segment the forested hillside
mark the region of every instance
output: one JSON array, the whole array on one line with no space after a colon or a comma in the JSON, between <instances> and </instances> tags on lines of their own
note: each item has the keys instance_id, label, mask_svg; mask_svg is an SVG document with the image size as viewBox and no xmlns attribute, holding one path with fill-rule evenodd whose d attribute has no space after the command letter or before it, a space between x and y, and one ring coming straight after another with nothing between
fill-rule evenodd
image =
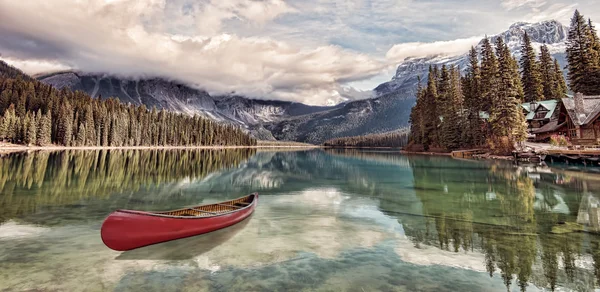
<instances>
[{"instance_id":1,"label":"forested hillside","mask_svg":"<svg viewBox=\"0 0 600 292\"><path fill-rule=\"evenodd\" d=\"M404 131L395 131L386 133L366 135L362 136L345 137L332 139L326 141L323 145L330 147L355 147L359 148L364 147L387 147L398 148L403 147L407 144L408 138L408 133Z\"/></svg>"},{"instance_id":2,"label":"forested hillside","mask_svg":"<svg viewBox=\"0 0 600 292\"><path fill-rule=\"evenodd\" d=\"M256 141L237 127L229 125L223 125L198 116L194 116L153 109L149 110L144 105L138 106L123 103L111 98L104 100L91 98L88 94L64 88L59 90L33 79L0 60L0 139L14 143L43 146L52 144L66 146L167 146L256 145Z\"/></svg>"}]
</instances>

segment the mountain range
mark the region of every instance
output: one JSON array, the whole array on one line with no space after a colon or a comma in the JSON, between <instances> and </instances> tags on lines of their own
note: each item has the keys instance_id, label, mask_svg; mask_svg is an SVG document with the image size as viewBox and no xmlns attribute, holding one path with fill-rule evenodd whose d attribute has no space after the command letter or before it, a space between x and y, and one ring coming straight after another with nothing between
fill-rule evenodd
<instances>
[{"instance_id":1,"label":"mountain range","mask_svg":"<svg viewBox=\"0 0 600 292\"><path fill-rule=\"evenodd\" d=\"M236 124L245 128L257 138L265 140L287 140L319 144L330 138L388 132L408 126L411 108L415 103L415 93L419 75L425 79L429 65L455 65L464 71L468 62L467 52L461 55L437 55L420 58L408 58L399 65L391 81L383 83L374 89L376 96L369 99L348 102L332 106L311 106L293 102L253 99L235 95L213 96L206 92L176 81L160 78L135 79L115 76L109 73L101 74L68 71L36 76L43 82L59 88L66 87L76 90L82 90L97 98L117 97L122 101L190 114L199 114L218 121ZM516 58L521 56L522 37L525 32L529 34L536 49L543 43L547 44L552 54L564 67L567 33L568 29L557 21L546 21L538 23L515 23L506 31L490 38L503 37ZM482 41L476 48L481 48Z\"/></svg>"}]
</instances>

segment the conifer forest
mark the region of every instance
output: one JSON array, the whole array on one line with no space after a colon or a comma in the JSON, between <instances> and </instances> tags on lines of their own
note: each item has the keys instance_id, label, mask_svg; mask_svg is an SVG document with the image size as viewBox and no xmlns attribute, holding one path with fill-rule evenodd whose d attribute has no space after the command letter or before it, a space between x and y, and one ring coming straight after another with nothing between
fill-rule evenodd
<instances>
[{"instance_id":1,"label":"conifer forest","mask_svg":"<svg viewBox=\"0 0 600 292\"><path fill-rule=\"evenodd\" d=\"M116 99L94 99L85 93L64 88L59 90L35 80L0 60L0 139L17 144L45 146L50 145L73 146L229 146L255 146L257 141L236 126L218 123L196 115L192 116L161 110L147 108L143 105L139 106L123 103Z\"/></svg>"}]
</instances>

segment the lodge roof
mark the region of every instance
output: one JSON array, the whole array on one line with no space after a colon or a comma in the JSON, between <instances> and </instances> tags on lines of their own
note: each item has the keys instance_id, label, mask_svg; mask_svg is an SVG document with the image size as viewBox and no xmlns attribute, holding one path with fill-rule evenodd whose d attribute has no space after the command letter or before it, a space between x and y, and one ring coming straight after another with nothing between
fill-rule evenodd
<instances>
[{"instance_id":1,"label":"lodge roof","mask_svg":"<svg viewBox=\"0 0 600 292\"><path fill-rule=\"evenodd\" d=\"M566 121L560 124L559 124L557 119L551 121L537 130L533 131L534 134L538 134L556 131L557 130L566 124Z\"/></svg>"},{"instance_id":2,"label":"lodge roof","mask_svg":"<svg viewBox=\"0 0 600 292\"><path fill-rule=\"evenodd\" d=\"M562 101L571 119L575 124L580 125L585 125L591 123L600 112L600 96L584 96L583 101L583 107L582 112L577 112L574 98L563 98Z\"/></svg>"},{"instance_id":3,"label":"lodge roof","mask_svg":"<svg viewBox=\"0 0 600 292\"><path fill-rule=\"evenodd\" d=\"M544 119L550 119L554 113L556 109L558 104L558 100L546 100L542 101L536 101L534 104L534 108L532 111L531 106L532 103L529 102L521 104L522 108L527 112L526 116L526 120L530 121L534 119L537 111L541 108L548 110L548 111L544 117Z\"/></svg>"}]
</instances>

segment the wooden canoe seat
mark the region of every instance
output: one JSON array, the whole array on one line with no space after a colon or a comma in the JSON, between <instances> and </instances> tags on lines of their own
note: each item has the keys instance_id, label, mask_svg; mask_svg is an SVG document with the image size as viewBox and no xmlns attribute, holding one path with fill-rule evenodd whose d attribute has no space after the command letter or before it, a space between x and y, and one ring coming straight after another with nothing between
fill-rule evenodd
<instances>
[{"instance_id":1,"label":"wooden canoe seat","mask_svg":"<svg viewBox=\"0 0 600 292\"><path fill-rule=\"evenodd\" d=\"M206 211L194 208L189 208L192 210L204 213L207 213L213 215L217 215L217 213Z\"/></svg>"},{"instance_id":2,"label":"wooden canoe seat","mask_svg":"<svg viewBox=\"0 0 600 292\"><path fill-rule=\"evenodd\" d=\"M215 204L218 205L223 206L230 207L238 209L243 208L239 206L237 206L226 204L222 204L218 203L220 204Z\"/></svg>"}]
</instances>

